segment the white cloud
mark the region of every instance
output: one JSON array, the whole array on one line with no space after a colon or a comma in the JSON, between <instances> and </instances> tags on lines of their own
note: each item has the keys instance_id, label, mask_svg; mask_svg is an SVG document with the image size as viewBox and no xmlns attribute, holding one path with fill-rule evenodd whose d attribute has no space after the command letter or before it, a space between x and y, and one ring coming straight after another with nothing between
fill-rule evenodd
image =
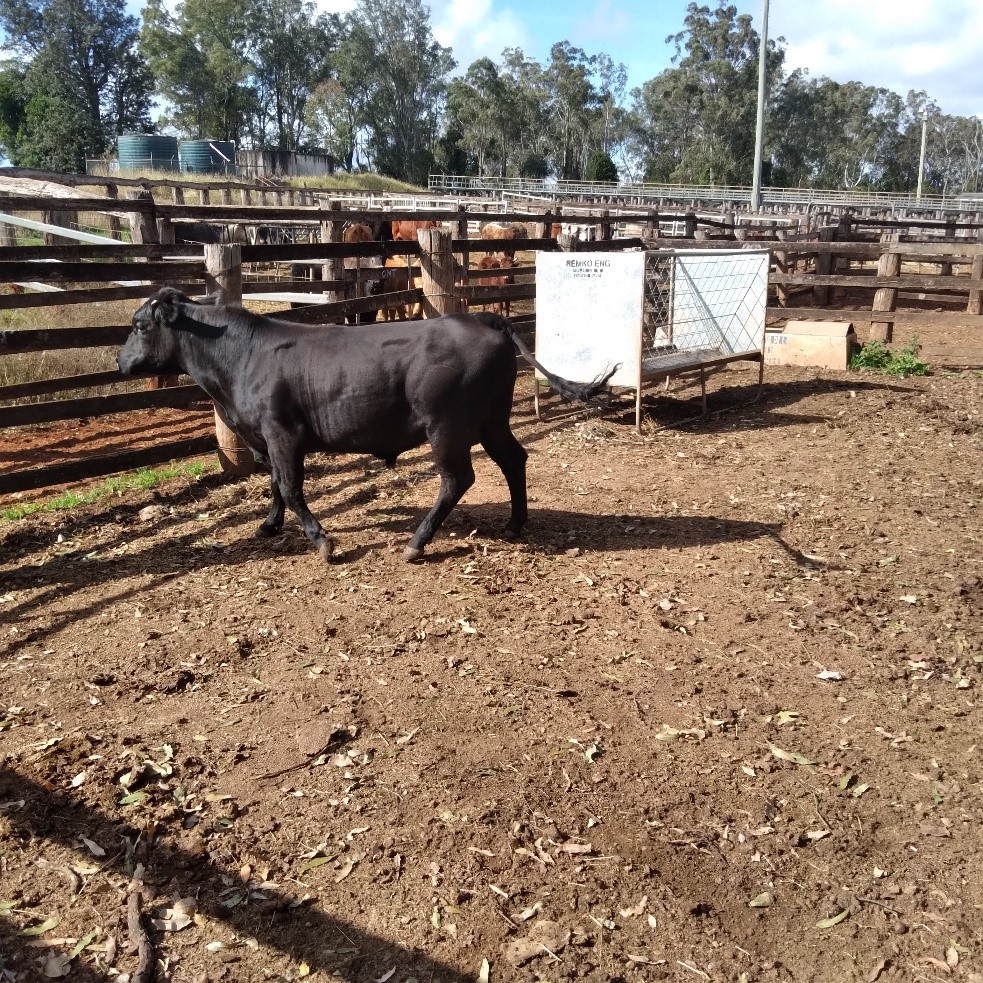
<instances>
[{"instance_id":1,"label":"white cloud","mask_svg":"<svg viewBox=\"0 0 983 983\"><path fill-rule=\"evenodd\" d=\"M452 49L459 71L463 73L474 60L486 56L497 62L506 47L528 48L529 38L523 22L509 7L493 12L493 0L437 0L431 4L431 22L435 38L443 45Z\"/></svg>"},{"instance_id":2,"label":"white cloud","mask_svg":"<svg viewBox=\"0 0 983 983\"><path fill-rule=\"evenodd\" d=\"M639 28L637 18L616 0L599 0L587 16L574 23L570 32L573 36L584 39L589 45L590 53L611 49L607 51L615 61L619 60L615 50L629 42L637 35Z\"/></svg>"},{"instance_id":3,"label":"white cloud","mask_svg":"<svg viewBox=\"0 0 983 983\"><path fill-rule=\"evenodd\" d=\"M818 17L814 5L783 0L770 6L769 36L786 38L786 68L806 68L812 77L827 76L839 82L855 80L868 85L883 86L903 96L911 89L926 91L944 112L967 116L983 113L983 4L978 0L936 0L918 5L900 4L895 0L826 0ZM757 22L758 11L751 11Z\"/></svg>"},{"instance_id":4,"label":"white cloud","mask_svg":"<svg viewBox=\"0 0 983 983\"><path fill-rule=\"evenodd\" d=\"M315 0L315 4L320 12L325 13L329 13L346 14L355 8L356 4L356 0Z\"/></svg>"}]
</instances>

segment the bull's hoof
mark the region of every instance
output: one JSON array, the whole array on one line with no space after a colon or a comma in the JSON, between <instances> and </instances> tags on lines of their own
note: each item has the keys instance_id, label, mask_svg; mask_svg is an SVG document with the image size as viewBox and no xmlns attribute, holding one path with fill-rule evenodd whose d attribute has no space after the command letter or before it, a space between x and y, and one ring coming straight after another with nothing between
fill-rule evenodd
<instances>
[{"instance_id":1,"label":"bull's hoof","mask_svg":"<svg viewBox=\"0 0 983 983\"><path fill-rule=\"evenodd\" d=\"M258 526L255 532L255 536L259 538L270 538L279 535L282 527L269 524L265 522Z\"/></svg>"},{"instance_id":2,"label":"bull's hoof","mask_svg":"<svg viewBox=\"0 0 983 983\"><path fill-rule=\"evenodd\" d=\"M329 538L324 538L317 548L317 552L325 562L330 562L334 549L334 542Z\"/></svg>"},{"instance_id":3,"label":"bull's hoof","mask_svg":"<svg viewBox=\"0 0 983 983\"><path fill-rule=\"evenodd\" d=\"M407 562L419 562L423 557L424 553L424 549L409 546L404 549L403 554L403 559Z\"/></svg>"}]
</instances>

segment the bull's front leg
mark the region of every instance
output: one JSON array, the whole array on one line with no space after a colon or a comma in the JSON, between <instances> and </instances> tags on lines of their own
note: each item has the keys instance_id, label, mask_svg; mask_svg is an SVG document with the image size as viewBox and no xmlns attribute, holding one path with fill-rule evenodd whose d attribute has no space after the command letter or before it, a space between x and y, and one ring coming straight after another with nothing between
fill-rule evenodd
<instances>
[{"instance_id":1,"label":"bull's front leg","mask_svg":"<svg viewBox=\"0 0 983 983\"><path fill-rule=\"evenodd\" d=\"M256 530L256 535L260 537L271 537L279 534L282 529L285 512L285 503L275 476L271 469L271 494L272 502L270 511L267 517Z\"/></svg>"},{"instance_id":2,"label":"bull's front leg","mask_svg":"<svg viewBox=\"0 0 983 983\"><path fill-rule=\"evenodd\" d=\"M305 533L322 558L327 562L334 550L334 542L324 531L321 525L309 509L303 494L304 466L304 453L301 449L299 435L283 433L267 439L272 467L271 485L275 485L274 496L274 507L264 525L276 518L278 496L281 503L280 521L282 525L282 505L289 507L296 515Z\"/></svg>"}]
</instances>

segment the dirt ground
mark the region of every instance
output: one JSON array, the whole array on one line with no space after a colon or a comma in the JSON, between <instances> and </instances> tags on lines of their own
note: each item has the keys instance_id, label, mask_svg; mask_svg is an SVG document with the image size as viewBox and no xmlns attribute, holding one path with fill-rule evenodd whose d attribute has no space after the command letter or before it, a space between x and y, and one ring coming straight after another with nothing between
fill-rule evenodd
<instances>
[{"instance_id":1,"label":"dirt ground","mask_svg":"<svg viewBox=\"0 0 983 983\"><path fill-rule=\"evenodd\" d=\"M341 557L325 566L289 517L284 536L268 542L251 537L266 511L266 479L229 482L214 474L0 524L0 948L4 981L140 979L127 913L141 903L163 979L178 981L344 980L357 981L933 981L983 981L981 677L983 375L941 370L924 379L769 368L761 403L750 405L755 371L735 367L715 376L709 421L695 420L694 386L647 394L652 421L640 438L626 406L596 418L552 409L545 423L534 418L526 383L516 405L516 431L529 451L530 525L518 544L496 538L507 517L505 484L486 457L476 454L477 481L418 566L403 563L400 551L434 498L437 483L421 450L388 471L367 458L314 458L307 483L313 510L339 538ZM40 432L37 443L83 441L87 429ZM164 412L147 416L145 432L185 425Z\"/></svg>"}]
</instances>

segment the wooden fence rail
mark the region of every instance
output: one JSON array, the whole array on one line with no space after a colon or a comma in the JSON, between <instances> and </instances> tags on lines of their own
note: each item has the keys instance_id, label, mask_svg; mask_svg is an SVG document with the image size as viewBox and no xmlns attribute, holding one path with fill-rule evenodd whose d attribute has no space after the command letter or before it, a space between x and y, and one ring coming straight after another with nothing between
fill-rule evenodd
<instances>
[{"instance_id":1,"label":"wooden fence rail","mask_svg":"<svg viewBox=\"0 0 983 983\"><path fill-rule=\"evenodd\" d=\"M535 299L534 265L521 265L507 272L520 283L483 285L480 277L497 275L468 268L471 256L501 251L503 242L463 237L468 225L486 220L531 223L538 235L508 245L527 251L558 249L549 226L568 217L563 211L401 210L384 213L388 219L435 220L450 224L458 233L440 247L454 257L446 268L416 242L343 243L340 229L350 221L379 219L380 211L311 205L274 208L230 204L200 206L119 199L47 199L0 196L0 211L95 211L100 207L155 220L143 226L152 241L160 225L179 218L264 224L305 220L317 228L322 242L239 246L243 269L259 279L243 279L242 294L287 292L339 298L276 311L272 314L298 323L327 324L386 308L423 303L429 309ZM944 231L946 235L926 242L856 240L877 230L913 229L914 222L852 221L809 231L770 224L771 240L763 240L729 220L649 211L568 216L582 225L595 226L605 238L595 241L564 240L562 246L573 251L590 250L764 247L772 252L771 286L776 300L769 316L829 319L828 308L790 306L792 296L806 291L825 304L833 290L870 291L870 311L849 310L850 320L872 324L871 335L890 340L893 324L912 325L979 316L983 289L983 240L953 235L963 231L979 235L983 225L921 222L924 231ZM64 285L68 289L0 295L0 312L146 298L158 285L177 285L190 294L204 293L207 281L201 246L144 241L131 244L59 244L47 246L0 246L0 281ZM205 396L196 386L182 386L0 406L0 428L158 407L185 407ZM65 326L0 330L0 356L121 345L131 326L76 327ZM2 476L0 492L19 490L165 460L174 448L215 447L212 442L185 441L93 463L77 462ZM115 370L0 385L0 403L122 383ZM421 276L425 286L380 295L341 299L352 283L381 269L363 266L397 256L407 259L402 275ZM965 314L897 310L898 304L912 294L936 296L965 306ZM274 271L296 264L323 268L324 280L283 283ZM661 235L667 222L678 223L686 238ZM534 312L513 319L527 329L535 324ZM613 235L634 225L643 235ZM923 265L939 266L938 271L920 272Z\"/></svg>"}]
</instances>

